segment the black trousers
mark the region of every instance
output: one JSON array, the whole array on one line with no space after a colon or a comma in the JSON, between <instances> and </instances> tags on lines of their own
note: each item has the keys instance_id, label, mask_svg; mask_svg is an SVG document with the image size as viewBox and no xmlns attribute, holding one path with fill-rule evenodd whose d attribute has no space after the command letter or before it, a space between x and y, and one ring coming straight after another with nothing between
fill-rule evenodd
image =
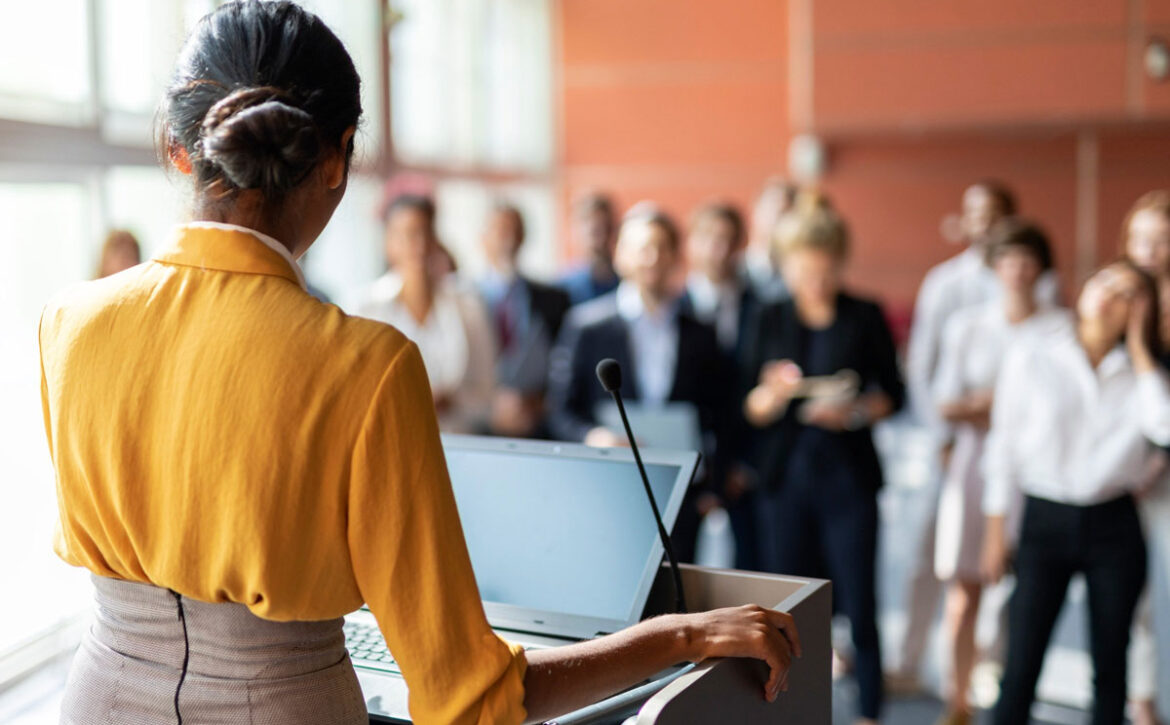
<instances>
[{"instance_id":1,"label":"black trousers","mask_svg":"<svg viewBox=\"0 0 1170 725\"><path fill-rule=\"evenodd\" d=\"M1094 506L1076 506L1030 497L1026 500L1016 565L1017 583L1009 607L1008 648L1000 699L994 712L994 725L1025 725L1028 721L1039 675L1055 622L1064 602L1069 581L1077 572L1084 575L1088 588L1090 647L1094 668L1093 725L1119 725L1123 722L1127 691L1126 684L1127 651L1132 617L1146 578L1146 549L1134 500L1129 495Z\"/></svg>"},{"instance_id":2,"label":"black trousers","mask_svg":"<svg viewBox=\"0 0 1170 725\"><path fill-rule=\"evenodd\" d=\"M878 508L874 486L856 474L849 461L806 449L799 449L793 453L786 478L777 490L760 490L757 499L757 519L762 570L788 575L826 578L832 581L834 610L845 615L850 621L860 702L860 717L879 718L883 698L880 645L877 623L875 570L878 533Z\"/></svg>"}]
</instances>

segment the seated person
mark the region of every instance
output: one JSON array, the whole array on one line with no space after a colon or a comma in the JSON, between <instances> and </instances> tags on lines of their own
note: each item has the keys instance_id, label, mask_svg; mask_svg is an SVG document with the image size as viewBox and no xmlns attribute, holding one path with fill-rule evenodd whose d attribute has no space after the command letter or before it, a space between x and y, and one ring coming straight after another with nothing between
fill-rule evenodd
<instances>
[{"instance_id":1,"label":"seated person","mask_svg":"<svg viewBox=\"0 0 1170 725\"><path fill-rule=\"evenodd\" d=\"M475 293L467 290L438 261L442 255L434 229L435 207L430 198L414 195L400 195L387 207L385 249L389 271L373 284L358 307L357 314L393 325L419 347L431 385L441 430L446 432L469 433L482 431L486 425L495 378L495 351L486 311Z\"/></svg>"},{"instance_id":2,"label":"seated person","mask_svg":"<svg viewBox=\"0 0 1170 725\"><path fill-rule=\"evenodd\" d=\"M612 292L620 282L614 266L615 238L616 228L614 206L609 197L593 191L579 199L574 206L572 225L575 246L586 253L587 261L566 273L560 280L560 285L569 295L573 305L589 301Z\"/></svg>"},{"instance_id":3,"label":"seated person","mask_svg":"<svg viewBox=\"0 0 1170 725\"><path fill-rule=\"evenodd\" d=\"M497 387L493 398L489 428L493 434L520 437L544 436L545 396L550 353L570 304L568 296L563 290L534 281L518 271L517 258L525 238L525 227L522 215L516 207L506 203L498 203L492 211L482 238L483 248L489 268L479 284L495 331L498 355L496 366Z\"/></svg>"},{"instance_id":4,"label":"seated person","mask_svg":"<svg viewBox=\"0 0 1170 725\"><path fill-rule=\"evenodd\" d=\"M614 258L622 281L615 292L574 310L567 319L550 367L549 400L549 424L554 437L601 446L626 445L625 437L599 424L595 407L611 398L596 379L595 368L600 359L613 358L621 364L624 372L623 395L626 400L652 404L682 401L696 406L702 432L709 479L721 480L722 468L719 449L733 388L712 327L679 310L679 299L671 283L680 262L680 240L676 225L668 216L649 205L638 205L624 219ZM693 489L675 528L675 547L680 559L692 559L699 518L694 503L702 491Z\"/></svg>"}]
</instances>

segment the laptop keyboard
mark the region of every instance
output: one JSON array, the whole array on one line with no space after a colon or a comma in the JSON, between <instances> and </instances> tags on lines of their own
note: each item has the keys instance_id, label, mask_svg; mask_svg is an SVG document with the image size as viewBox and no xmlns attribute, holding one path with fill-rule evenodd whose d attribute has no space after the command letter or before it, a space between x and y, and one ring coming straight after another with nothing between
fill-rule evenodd
<instances>
[{"instance_id":1,"label":"laptop keyboard","mask_svg":"<svg viewBox=\"0 0 1170 725\"><path fill-rule=\"evenodd\" d=\"M399 667L387 648L383 637L376 626L350 622L346 622L343 628L346 648L355 665L376 670L401 674Z\"/></svg>"},{"instance_id":2,"label":"laptop keyboard","mask_svg":"<svg viewBox=\"0 0 1170 725\"><path fill-rule=\"evenodd\" d=\"M347 621L343 627L346 648L355 666L386 672L401 674L401 670L386 646L384 638L377 626ZM527 651L548 648L544 645L526 644L522 647Z\"/></svg>"}]
</instances>

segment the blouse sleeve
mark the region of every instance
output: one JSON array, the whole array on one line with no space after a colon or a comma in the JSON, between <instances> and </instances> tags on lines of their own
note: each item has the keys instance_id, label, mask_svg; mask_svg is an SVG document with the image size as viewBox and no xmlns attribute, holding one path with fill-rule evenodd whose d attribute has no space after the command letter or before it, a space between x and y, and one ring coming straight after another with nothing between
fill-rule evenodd
<instances>
[{"instance_id":1,"label":"blouse sleeve","mask_svg":"<svg viewBox=\"0 0 1170 725\"><path fill-rule=\"evenodd\" d=\"M1154 444L1164 447L1170 445L1170 385L1165 371L1159 368L1137 375L1137 384L1138 398L1141 403L1140 422L1142 434Z\"/></svg>"},{"instance_id":2,"label":"blouse sleeve","mask_svg":"<svg viewBox=\"0 0 1170 725\"><path fill-rule=\"evenodd\" d=\"M527 663L521 647L507 644L490 629L485 616L466 547L444 457L425 370L417 348L409 343L394 359L381 380L366 415L352 459L347 534L354 576L364 599L372 611L408 685L412 718L416 723L520 723L525 718L523 681Z\"/></svg>"},{"instance_id":3,"label":"blouse sleeve","mask_svg":"<svg viewBox=\"0 0 1170 725\"><path fill-rule=\"evenodd\" d=\"M960 398L965 393L962 375L962 368L965 357L964 343L971 331L965 315L959 314L951 317L944 327L941 348L935 377L932 387L931 399L939 406L953 402Z\"/></svg>"},{"instance_id":4,"label":"blouse sleeve","mask_svg":"<svg viewBox=\"0 0 1170 725\"><path fill-rule=\"evenodd\" d=\"M991 516L1002 516L1007 514L1018 487L1018 466L1013 445L1019 435L1019 426L1027 426L1028 360L1024 350L1018 345L1009 348L996 382L992 406L990 427L986 441L982 464L985 481L983 508L985 514Z\"/></svg>"}]
</instances>

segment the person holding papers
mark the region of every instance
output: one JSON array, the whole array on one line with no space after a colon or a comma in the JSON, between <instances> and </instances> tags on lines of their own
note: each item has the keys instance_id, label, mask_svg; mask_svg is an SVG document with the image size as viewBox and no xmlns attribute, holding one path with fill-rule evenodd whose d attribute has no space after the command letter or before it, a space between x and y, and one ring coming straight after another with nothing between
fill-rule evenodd
<instances>
[{"instance_id":1,"label":"person holding papers","mask_svg":"<svg viewBox=\"0 0 1170 725\"><path fill-rule=\"evenodd\" d=\"M757 508L763 570L783 574L829 578L833 581L835 605L851 620L862 723L877 721L882 701L881 659L876 618L875 570L878 527L877 493L884 479L871 433L872 424L896 411L905 400L892 337L879 306L842 291L842 276L848 249L848 232L843 220L824 197L805 192L777 226L775 238L791 298L766 306L760 316L746 375L757 383L745 400L745 415L758 429L758 469L762 484Z\"/></svg>"},{"instance_id":2,"label":"person holding papers","mask_svg":"<svg viewBox=\"0 0 1170 725\"><path fill-rule=\"evenodd\" d=\"M308 295L297 260L319 236L344 194L361 109L358 73L340 41L317 17L290 2L226 2L198 24L183 50L161 114L163 151L177 171L191 179L193 221L180 225L157 257L129 271L72 288L46 306L39 329L45 428L56 473L60 527L55 549L64 560L93 573L97 617L77 653L62 704L62 723L132 722L368 723L367 709L344 644L342 616L368 603L409 687L411 714L418 723L516 723L553 717L622 690L675 663L725 656L753 656L769 663L768 699L784 690L790 657L801 652L791 616L754 606L660 617L606 637L529 654L495 635L486 620L456 509L424 364L417 347L388 324L351 316Z\"/></svg>"}]
</instances>

